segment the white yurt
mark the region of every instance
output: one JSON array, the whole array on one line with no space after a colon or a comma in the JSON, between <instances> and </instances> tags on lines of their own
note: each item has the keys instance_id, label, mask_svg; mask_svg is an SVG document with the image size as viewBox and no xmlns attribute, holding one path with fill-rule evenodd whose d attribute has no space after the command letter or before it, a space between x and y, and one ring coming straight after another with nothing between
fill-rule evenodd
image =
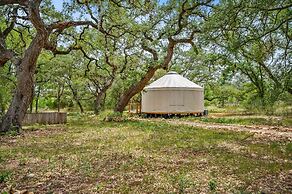
<instances>
[{"instance_id":1,"label":"white yurt","mask_svg":"<svg viewBox=\"0 0 292 194\"><path fill-rule=\"evenodd\" d=\"M196 114L204 112L204 88L194 83L175 72L171 71L164 76L155 81L149 85L145 87L142 93L142 103L141 112L147 114Z\"/></svg>"}]
</instances>

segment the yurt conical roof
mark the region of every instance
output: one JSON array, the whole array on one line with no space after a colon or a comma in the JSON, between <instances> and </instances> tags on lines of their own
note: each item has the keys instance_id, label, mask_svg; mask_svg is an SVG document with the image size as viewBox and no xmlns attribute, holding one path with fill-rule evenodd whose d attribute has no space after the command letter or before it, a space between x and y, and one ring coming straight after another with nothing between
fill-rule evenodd
<instances>
[{"instance_id":1,"label":"yurt conical roof","mask_svg":"<svg viewBox=\"0 0 292 194\"><path fill-rule=\"evenodd\" d=\"M167 73L167 74L155 81L149 85L144 88L147 90L163 90L167 89L186 90L203 90L203 88L184 77L173 71L171 71Z\"/></svg>"}]
</instances>

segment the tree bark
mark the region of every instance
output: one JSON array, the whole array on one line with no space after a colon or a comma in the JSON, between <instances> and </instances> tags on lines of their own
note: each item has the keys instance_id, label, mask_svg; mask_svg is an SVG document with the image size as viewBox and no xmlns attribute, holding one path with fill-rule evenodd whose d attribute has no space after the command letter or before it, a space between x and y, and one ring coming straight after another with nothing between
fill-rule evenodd
<instances>
[{"instance_id":1,"label":"tree bark","mask_svg":"<svg viewBox=\"0 0 292 194\"><path fill-rule=\"evenodd\" d=\"M57 112L60 112L60 96L58 96L57 99Z\"/></svg>"},{"instance_id":2,"label":"tree bark","mask_svg":"<svg viewBox=\"0 0 292 194\"><path fill-rule=\"evenodd\" d=\"M81 113L84 113L84 110L82 105L79 99L78 94L76 89L74 88L73 87L70 82L72 81L70 80L68 80L68 85L72 93L74 101L75 101L79 108Z\"/></svg>"},{"instance_id":3,"label":"tree bark","mask_svg":"<svg viewBox=\"0 0 292 194\"><path fill-rule=\"evenodd\" d=\"M35 113L38 113L39 99L41 90L41 86L39 84L36 97L35 102Z\"/></svg>"},{"instance_id":4,"label":"tree bark","mask_svg":"<svg viewBox=\"0 0 292 194\"><path fill-rule=\"evenodd\" d=\"M33 109L33 96L32 98L29 109L29 113L32 113Z\"/></svg>"},{"instance_id":5,"label":"tree bark","mask_svg":"<svg viewBox=\"0 0 292 194\"><path fill-rule=\"evenodd\" d=\"M96 115L99 114L99 113L103 106L105 99L107 90L111 87L114 81L114 77L113 77L108 81L107 81L103 87L95 96L96 97L94 103L95 107L94 108L94 112ZM115 69L113 72L114 75L115 71Z\"/></svg>"},{"instance_id":6,"label":"tree bark","mask_svg":"<svg viewBox=\"0 0 292 194\"><path fill-rule=\"evenodd\" d=\"M5 111L5 106L3 101L3 97L1 93L0 96L0 127L1 125L1 118Z\"/></svg>"},{"instance_id":7,"label":"tree bark","mask_svg":"<svg viewBox=\"0 0 292 194\"><path fill-rule=\"evenodd\" d=\"M80 101L78 100L76 100L76 101L81 113L84 113L84 110L82 105Z\"/></svg>"},{"instance_id":8,"label":"tree bark","mask_svg":"<svg viewBox=\"0 0 292 194\"><path fill-rule=\"evenodd\" d=\"M62 97L64 90L64 85L62 84L58 84L57 99L57 109L59 113L60 111L60 110L61 106L60 108L61 98Z\"/></svg>"},{"instance_id":9,"label":"tree bark","mask_svg":"<svg viewBox=\"0 0 292 194\"><path fill-rule=\"evenodd\" d=\"M3 67L7 61L8 61L12 58L14 57L14 53L12 51L6 50L4 51L0 51L0 67Z\"/></svg>"},{"instance_id":10,"label":"tree bark","mask_svg":"<svg viewBox=\"0 0 292 194\"><path fill-rule=\"evenodd\" d=\"M96 115L99 114L100 110L101 111L103 104L105 96L105 92L101 92L97 94L95 99L94 102L94 112Z\"/></svg>"},{"instance_id":11,"label":"tree bark","mask_svg":"<svg viewBox=\"0 0 292 194\"><path fill-rule=\"evenodd\" d=\"M153 76L156 71L159 68L157 67L150 67L146 73L142 78L140 81L133 85L127 90L123 93L121 97L120 97L116 107L115 107L114 111L122 113L125 108L129 102L132 97L136 94L142 91L145 86Z\"/></svg>"},{"instance_id":12,"label":"tree bark","mask_svg":"<svg viewBox=\"0 0 292 194\"><path fill-rule=\"evenodd\" d=\"M32 88L32 98L30 103L29 112L30 113L34 112L33 111L33 104L34 106L33 101L35 97L35 83Z\"/></svg>"},{"instance_id":13,"label":"tree bark","mask_svg":"<svg viewBox=\"0 0 292 194\"><path fill-rule=\"evenodd\" d=\"M21 127L21 124L27 110L31 102L33 94L34 76L35 72L37 58L38 58L46 40L47 40L48 36L46 33L42 33L38 32L28 48L25 52L24 56L18 68L17 73L17 84L13 98L9 108L7 112L3 118L0 131L5 132L10 131L8 130L14 129L18 131Z\"/></svg>"},{"instance_id":14,"label":"tree bark","mask_svg":"<svg viewBox=\"0 0 292 194\"><path fill-rule=\"evenodd\" d=\"M266 66L264 62L258 62L258 63L262 68L263 66L263 68L270 78L271 79L272 79L277 86L278 87L283 87L282 84L278 78L272 73L271 69L270 69ZM284 88L288 93L292 94L292 88L290 87L284 87Z\"/></svg>"}]
</instances>

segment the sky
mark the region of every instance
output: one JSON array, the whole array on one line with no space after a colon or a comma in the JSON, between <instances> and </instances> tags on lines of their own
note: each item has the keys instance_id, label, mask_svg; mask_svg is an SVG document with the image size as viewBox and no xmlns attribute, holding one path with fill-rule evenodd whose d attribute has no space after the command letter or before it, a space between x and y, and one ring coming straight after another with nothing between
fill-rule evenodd
<instances>
[{"instance_id":1,"label":"sky","mask_svg":"<svg viewBox=\"0 0 292 194\"><path fill-rule=\"evenodd\" d=\"M62 10L63 2L67 1L65 0L52 0L52 2L56 9L61 12ZM73 18L75 19L79 18L80 14L79 16L79 13L73 13ZM160 4L162 4L168 1L166 0L158 0Z\"/></svg>"},{"instance_id":2,"label":"sky","mask_svg":"<svg viewBox=\"0 0 292 194\"><path fill-rule=\"evenodd\" d=\"M64 1L62 0L52 0L52 2L55 7L58 11L61 11L62 9L62 5Z\"/></svg>"},{"instance_id":3,"label":"sky","mask_svg":"<svg viewBox=\"0 0 292 194\"><path fill-rule=\"evenodd\" d=\"M62 10L62 5L64 1L65 0L52 0L52 2L57 10L60 11ZM162 4L166 2L168 0L160 0L158 1Z\"/></svg>"}]
</instances>

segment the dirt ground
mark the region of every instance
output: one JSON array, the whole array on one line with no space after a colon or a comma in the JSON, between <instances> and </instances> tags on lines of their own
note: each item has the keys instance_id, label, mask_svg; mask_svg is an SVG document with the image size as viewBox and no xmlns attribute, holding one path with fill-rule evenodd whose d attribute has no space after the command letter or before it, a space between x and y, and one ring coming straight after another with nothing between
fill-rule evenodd
<instances>
[{"instance_id":1,"label":"dirt ground","mask_svg":"<svg viewBox=\"0 0 292 194\"><path fill-rule=\"evenodd\" d=\"M70 117L67 125L43 126L28 126L21 135L0 137L0 192L23 193L123 193L289 193L292 189L292 146L291 141L292 129L284 126L254 125L224 124L183 119L152 119L132 118L117 122L105 122L93 116L85 116L81 117Z\"/></svg>"},{"instance_id":2,"label":"dirt ground","mask_svg":"<svg viewBox=\"0 0 292 194\"><path fill-rule=\"evenodd\" d=\"M168 120L167 122L172 124L179 125L185 125L197 127L200 127L208 129L228 130L235 131L240 131L253 133L255 137L263 138L267 138L270 140L279 140L283 139L287 140L292 141L292 128L279 126L256 125L247 125L241 126L243 125L229 124L208 123L207 123L194 122L190 121Z\"/></svg>"},{"instance_id":3,"label":"dirt ground","mask_svg":"<svg viewBox=\"0 0 292 194\"><path fill-rule=\"evenodd\" d=\"M175 125L184 125L196 127L199 127L207 129L226 130L234 131L251 132L254 137L262 139L277 140L285 140L292 141L292 128L290 127L279 126L259 125L245 125L231 124L211 123L207 123L196 121L188 121L177 119L161 119L157 118L145 119L136 118L134 119L152 122L154 121L157 122L166 122Z\"/></svg>"}]
</instances>

